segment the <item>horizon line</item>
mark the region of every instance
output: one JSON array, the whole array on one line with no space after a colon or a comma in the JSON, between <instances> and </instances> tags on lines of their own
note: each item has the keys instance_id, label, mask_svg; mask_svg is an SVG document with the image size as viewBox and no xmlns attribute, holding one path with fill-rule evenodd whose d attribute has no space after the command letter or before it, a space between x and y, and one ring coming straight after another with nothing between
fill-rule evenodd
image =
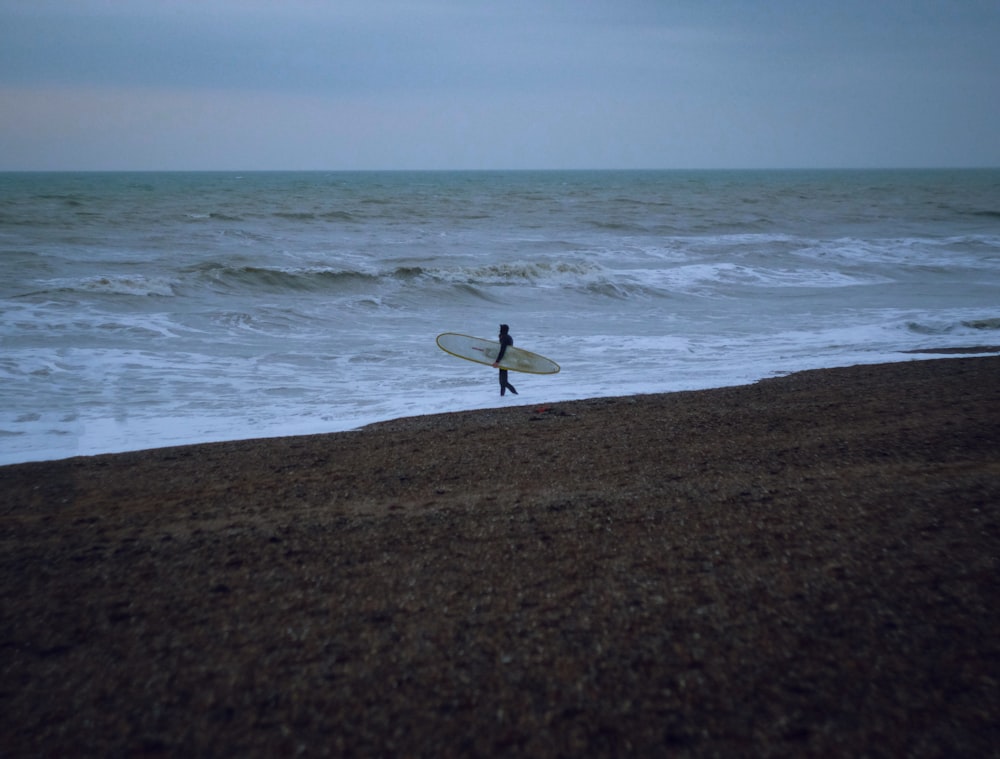
<instances>
[{"instance_id":1,"label":"horizon line","mask_svg":"<svg viewBox=\"0 0 1000 759\"><path fill-rule=\"evenodd\" d=\"M994 171L1000 169L1000 165L992 166L945 165L938 166L927 165L923 166L872 166L834 167L830 166L794 167L590 167L564 168L322 168L311 169L295 168L198 168L120 168L112 169L88 168L38 169L16 168L0 168L0 174L63 174L78 173L82 174L171 173L226 173L230 174L297 173L518 173L629 172L798 172L821 171L825 172L842 171L860 172L865 171Z\"/></svg>"}]
</instances>

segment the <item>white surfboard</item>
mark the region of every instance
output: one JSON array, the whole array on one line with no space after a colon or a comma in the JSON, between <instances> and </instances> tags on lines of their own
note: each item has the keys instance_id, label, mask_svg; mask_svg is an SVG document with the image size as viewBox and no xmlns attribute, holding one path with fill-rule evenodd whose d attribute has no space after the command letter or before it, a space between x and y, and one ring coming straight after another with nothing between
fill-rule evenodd
<instances>
[{"instance_id":1,"label":"white surfboard","mask_svg":"<svg viewBox=\"0 0 1000 759\"><path fill-rule=\"evenodd\" d=\"M456 333L443 333L438 336L436 340L438 346L447 353L466 360L491 366L496 360L500 347L499 342ZM512 346L506 350L499 368L514 371L538 374L554 374L560 372L560 366L552 360L531 352Z\"/></svg>"}]
</instances>

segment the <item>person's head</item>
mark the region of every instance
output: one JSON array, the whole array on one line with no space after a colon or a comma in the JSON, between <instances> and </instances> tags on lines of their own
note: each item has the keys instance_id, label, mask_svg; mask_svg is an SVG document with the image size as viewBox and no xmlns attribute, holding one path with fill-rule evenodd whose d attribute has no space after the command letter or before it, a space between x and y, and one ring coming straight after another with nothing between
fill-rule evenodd
<instances>
[{"instance_id":1,"label":"person's head","mask_svg":"<svg viewBox=\"0 0 1000 759\"><path fill-rule=\"evenodd\" d=\"M500 334L503 335L507 334L509 331L509 326L506 324L500 324Z\"/></svg>"}]
</instances>

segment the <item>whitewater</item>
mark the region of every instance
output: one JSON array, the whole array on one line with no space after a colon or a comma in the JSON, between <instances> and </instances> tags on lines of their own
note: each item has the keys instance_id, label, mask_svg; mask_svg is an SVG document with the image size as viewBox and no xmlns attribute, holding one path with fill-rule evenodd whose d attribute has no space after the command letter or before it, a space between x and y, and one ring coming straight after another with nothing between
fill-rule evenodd
<instances>
[{"instance_id":1,"label":"whitewater","mask_svg":"<svg viewBox=\"0 0 1000 759\"><path fill-rule=\"evenodd\" d=\"M400 416L741 384L805 369L934 357L917 351L1000 344L1000 170L908 171L706 171L159 173L0 174L0 464L220 440L341 431ZM553 376L514 375L520 396L500 398L495 370L449 357L434 344L441 331L495 338L500 322L509 324L516 345L557 360L563 371Z\"/></svg>"}]
</instances>

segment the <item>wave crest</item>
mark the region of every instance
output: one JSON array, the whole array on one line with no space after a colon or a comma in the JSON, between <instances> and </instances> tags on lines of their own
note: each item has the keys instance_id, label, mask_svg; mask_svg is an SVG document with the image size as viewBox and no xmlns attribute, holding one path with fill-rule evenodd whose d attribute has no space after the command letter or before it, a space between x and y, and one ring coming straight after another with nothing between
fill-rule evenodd
<instances>
[{"instance_id":1,"label":"wave crest","mask_svg":"<svg viewBox=\"0 0 1000 759\"><path fill-rule=\"evenodd\" d=\"M366 284L378 280L375 276L358 271L320 268L281 268L246 266L229 266L212 265L197 268L199 275L215 285L235 290L246 289L252 290L259 289L278 292L295 291L322 291L342 289L348 285Z\"/></svg>"}]
</instances>

